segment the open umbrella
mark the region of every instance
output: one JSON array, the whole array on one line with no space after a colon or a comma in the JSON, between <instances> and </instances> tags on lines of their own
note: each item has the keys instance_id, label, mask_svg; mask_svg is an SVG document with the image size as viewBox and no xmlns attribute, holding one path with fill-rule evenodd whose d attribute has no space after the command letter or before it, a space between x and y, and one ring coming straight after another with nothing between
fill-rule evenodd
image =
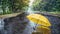
<instances>
[{"instance_id":1,"label":"open umbrella","mask_svg":"<svg viewBox=\"0 0 60 34\"><path fill-rule=\"evenodd\" d=\"M42 26L38 26L37 28L37 32L44 34L51 34L51 29L47 27Z\"/></svg>"},{"instance_id":2,"label":"open umbrella","mask_svg":"<svg viewBox=\"0 0 60 34\"><path fill-rule=\"evenodd\" d=\"M51 26L51 25L48 19L44 16L40 14L31 14L27 16L28 19L33 22L37 24L39 24L47 27L50 26Z\"/></svg>"}]
</instances>

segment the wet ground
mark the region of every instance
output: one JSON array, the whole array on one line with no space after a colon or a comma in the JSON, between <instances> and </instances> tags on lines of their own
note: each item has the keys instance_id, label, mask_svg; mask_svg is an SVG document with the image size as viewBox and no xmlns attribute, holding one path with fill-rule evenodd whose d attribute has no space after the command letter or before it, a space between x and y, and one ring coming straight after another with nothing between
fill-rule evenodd
<instances>
[{"instance_id":1,"label":"wet ground","mask_svg":"<svg viewBox=\"0 0 60 34\"><path fill-rule=\"evenodd\" d=\"M35 27L31 25L34 25L33 23L28 20L25 16L27 15L23 14L20 14L22 15L19 15L15 17L7 18L3 20L0 19L0 22L2 22L4 26L4 28L0 30L0 34L32 34L30 33L34 30L33 27ZM45 15L49 20L52 25L51 27L50 27L52 31L51 30L52 34L60 34L60 18L58 17L53 16L49 15ZM31 24L31 23L32 23L33 24ZM1 28L1 27L0 26L0 28Z\"/></svg>"},{"instance_id":2,"label":"wet ground","mask_svg":"<svg viewBox=\"0 0 60 34\"><path fill-rule=\"evenodd\" d=\"M49 20L52 25L51 27L52 33L53 34L60 34L60 18L59 17L51 16L47 15L49 16L46 16Z\"/></svg>"}]
</instances>

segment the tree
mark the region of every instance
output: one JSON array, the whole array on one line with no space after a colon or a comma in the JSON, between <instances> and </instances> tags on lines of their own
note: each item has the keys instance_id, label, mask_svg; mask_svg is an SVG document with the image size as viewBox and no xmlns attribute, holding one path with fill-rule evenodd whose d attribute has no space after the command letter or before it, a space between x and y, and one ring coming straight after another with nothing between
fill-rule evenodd
<instances>
[{"instance_id":1,"label":"tree","mask_svg":"<svg viewBox=\"0 0 60 34\"><path fill-rule=\"evenodd\" d=\"M22 11L26 9L26 7L28 7L29 0L0 0L0 6L2 6L1 9L3 10L3 14L10 13L18 12Z\"/></svg>"},{"instance_id":2,"label":"tree","mask_svg":"<svg viewBox=\"0 0 60 34\"><path fill-rule=\"evenodd\" d=\"M28 5L29 0L14 0L13 3L13 12L20 12L22 10L27 9L23 7L27 7Z\"/></svg>"},{"instance_id":3,"label":"tree","mask_svg":"<svg viewBox=\"0 0 60 34\"><path fill-rule=\"evenodd\" d=\"M35 2L36 5L32 8L35 10L41 11L39 10L46 11L60 11L60 7L59 9L60 5L60 0L43 0L37 4ZM40 0L36 0L38 1Z\"/></svg>"},{"instance_id":4,"label":"tree","mask_svg":"<svg viewBox=\"0 0 60 34\"><path fill-rule=\"evenodd\" d=\"M0 7L3 11L3 14L9 13L13 12L9 10L12 8L8 8L11 6L10 2L12 1L6 0L1 0L0 2L0 6L2 7Z\"/></svg>"}]
</instances>

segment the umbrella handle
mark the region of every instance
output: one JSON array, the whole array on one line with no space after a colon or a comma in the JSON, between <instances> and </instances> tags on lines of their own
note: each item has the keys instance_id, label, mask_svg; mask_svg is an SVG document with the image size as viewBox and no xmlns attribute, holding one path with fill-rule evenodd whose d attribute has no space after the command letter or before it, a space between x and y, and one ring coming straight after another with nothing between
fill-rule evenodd
<instances>
[{"instance_id":1,"label":"umbrella handle","mask_svg":"<svg viewBox=\"0 0 60 34\"><path fill-rule=\"evenodd\" d=\"M38 25L39 24L35 24L35 27L32 28L35 30L36 30Z\"/></svg>"}]
</instances>

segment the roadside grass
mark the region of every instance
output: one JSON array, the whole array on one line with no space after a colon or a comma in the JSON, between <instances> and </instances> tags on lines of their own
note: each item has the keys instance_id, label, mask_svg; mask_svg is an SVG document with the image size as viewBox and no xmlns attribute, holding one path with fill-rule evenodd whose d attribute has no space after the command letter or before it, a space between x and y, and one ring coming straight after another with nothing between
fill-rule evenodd
<instances>
[{"instance_id":1,"label":"roadside grass","mask_svg":"<svg viewBox=\"0 0 60 34\"><path fill-rule=\"evenodd\" d=\"M0 18L6 18L4 17L8 18L6 17L12 17L22 13L24 12L20 12L18 13L12 13L0 14ZM54 14L58 16L60 16L60 12L46 12L42 11L41 13L46 13L54 15ZM41 12L39 11L34 11L37 12Z\"/></svg>"},{"instance_id":2,"label":"roadside grass","mask_svg":"<svg viewBox=\"0 0 60 34\"><path fill-rule=\"evenodd\" d=\"M55 14L60 14L60 12L50 12L48 13Z\"/></svg>"}]
</instances>

